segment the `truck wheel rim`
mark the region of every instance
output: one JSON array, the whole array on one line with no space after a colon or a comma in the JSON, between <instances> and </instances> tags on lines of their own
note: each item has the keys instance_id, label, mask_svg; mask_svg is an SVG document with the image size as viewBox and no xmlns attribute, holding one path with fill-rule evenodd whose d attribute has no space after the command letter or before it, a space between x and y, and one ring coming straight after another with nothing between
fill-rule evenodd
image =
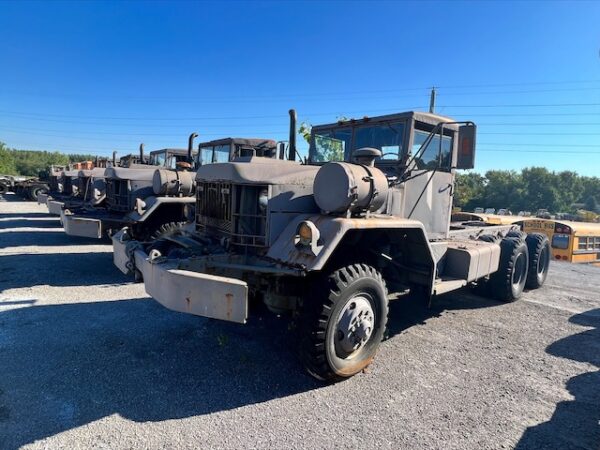
<instances>
[{"instance_id":1,"label":"truck wheel rim","mask_svg":"<svg viewBox=\"0 0 600 450\"><path fill-rule=\"evenodd\" d=\"M356 355L365 345L369 340L373 332L375 320L373 308L367 294L361 293L349 299L338 316L336 323L335 333L333 334L336 353L340 358L349 359Z\"/></svg>"},{"instance_id":2,"label":"truck wheel rim","mask_svg":"<svg viewBox=\"0 0 600 450\"><path fill-rule=\"evenodd\" d=\"M519 287L525 279L526 260L526 256L524 253L520 253L515 261L514 268L512 276L512 282L514 287Z\"/></svg>"}]
</instances>

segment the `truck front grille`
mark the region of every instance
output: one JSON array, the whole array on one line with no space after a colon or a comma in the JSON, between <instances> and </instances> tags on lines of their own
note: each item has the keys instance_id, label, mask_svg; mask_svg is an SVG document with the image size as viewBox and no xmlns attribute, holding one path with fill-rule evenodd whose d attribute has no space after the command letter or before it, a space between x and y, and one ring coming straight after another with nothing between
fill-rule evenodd
<instances>
[{"instance_id":1,"label":"truck front grille","mask_svg":"<svg viewBox=\"0 0 600 450\"><path fill-rule=\"evenodd\" d=\"M267 228L266 223L266 211L261 211L258 204L259 193L267 186L245 185L237 185L227 182L199 182L196 191L196 230L206 232L229 238L231 245L257 247L266 247Z\"/></svg>"},{"instance_id":2,"label":"truck front grille","mask_svg":"<svg viewBox=\"0 0 600 450\"><path fill-rule=\"evenodd\" d=\"M124 212L129 211L131 208L129 204L129 184L128 180L108 179L106 181L106 201L108 209L115 211Z\"/></svg>"}]
</instances>

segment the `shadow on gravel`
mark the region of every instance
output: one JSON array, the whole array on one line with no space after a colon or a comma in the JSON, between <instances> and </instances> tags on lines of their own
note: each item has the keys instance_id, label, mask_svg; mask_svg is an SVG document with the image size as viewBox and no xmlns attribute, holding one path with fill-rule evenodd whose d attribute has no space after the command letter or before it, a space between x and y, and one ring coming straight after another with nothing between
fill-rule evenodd
<instances>
[{"instance_id":1,"label":"shadow on gravel","mask_svg":"<svg viewBox=\"0 0 600 450\"><path fill-rule=\"evenodd\" d=\"M31 212L27 213L0 213L0 219L5 218L44 218L42 217L51 218L56 217L58 220L58 216L53 216L46 212Z\"/></svg>"},{"instance_id":2,"label":"shadow on gravel","mask_svg":"<svg viewBox=\"0 0 600 450\"><path fill-rule=\"evenodd\" d=\"M48 217L44 219L40 220L40 219L33 220L21 217L10 220L0 220L0 229L7 229L30 228L62 228L59 218Z\"/></svg>"},{"instance_id":3,"label":"shadow on gravel","mask_svg":"<svg viewBox=\"0 0 600 450\"><path fill-rule=\"evenodd\" d=\"M560 402L557 406L553 415L549 421L536 426L530 427L525 431L516 448L521 450L530 449L561 448L573 448L595 450L600 449L600 371L581 374L572 378L565 384L568 390L575 400ZM566 337L548 346L546 352L552 355L577 361L590 363L600 369L600 308L573 316L568 320L574 324L593 328L584 332Z\"/></svg>"},{"instance_id":4,"label":"shadow on gravel","mask_svg":"<svg viewBox=\"0 0 600 450\"><path fill-rule=\"evenodd\" d=\"M112 252L105 252L73 253L25 254L3 255L0 259L0 293L8 289L30 287L39 285L60 286L78 286L83 284L90 286L105 284L117 285L132 282L130 278L124 275L114 266Z\"/></svg>"},{"instance_id":5,"label":"shadow on gravel","mask_svg":"<svg viewBox=\"0 0 600 450\"><path fill-rule=\"evenodd\" d=\"M388 337L390 338L417 324L423 324L428 319L440 316L445 311L467 309L490 308L505 305L504 303L488 298L478 296L473 294L469 289L465 288L455 292L442 295L433 299L431 306L428 307L426 300L418 295L409 294L389 302L388 327Z\"/></svg>"},{"instance_id":6,"label":"shadow on gravel","mask_svg":"<svg viewBox=\"0 0 600 450\"><path fill-rule=\"evenodd\" d=\"M96 245L109 244L110 240L103 240L69 236L60 229L56 229L52 231L43 231L17 230L0 233L0 249L3 248L29 246L53 246L86 245ZM32 220L31 224L36 224ZM29 226L36 227L34 225Z\"/></svg>"},{"instance_id":7,"label":"shadow on gravel","mask_svg":"<svg viewBox=\"0 0 600 450\"><path fill-rule=\"evenodd\" d=\"M322 385L305 374L289 349L293 345L286 321L273 316L241 326L168 311L151 299L27 307L0 312L0 426L0 449L13 449L113 414L138 422L159 421L197 416L263 402L318 388Z\"/></svg>"}]
</instances>

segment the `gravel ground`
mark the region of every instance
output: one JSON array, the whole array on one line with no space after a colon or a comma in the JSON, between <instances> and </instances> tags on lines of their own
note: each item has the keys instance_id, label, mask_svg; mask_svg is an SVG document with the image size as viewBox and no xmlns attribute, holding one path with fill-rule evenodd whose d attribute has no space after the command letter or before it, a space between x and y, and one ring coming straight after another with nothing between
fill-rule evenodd
<instances>
[{"instance_id":1,"label":"gravel ground","mask_svg":"<svg viewBox=\"0 0 600 450\"><path fill-rule=\"evenodd\" d=\"M132 283L113 266L110 245L67 237L62 231L58 219L45 214L45 207L9 196L0 202L0 448L227 448L434 448L457 449L507 448L600 450L600 268L553 263L545 288L527 293L516 304L501 304L464 291L437 298L431 310L407 297L391 303L390 334L369 371L337 385L324 385L305 375L292 353L285 321L270 316L241 326L170 312L146 296L142 285Z\"/></svg>"}]
</instances>

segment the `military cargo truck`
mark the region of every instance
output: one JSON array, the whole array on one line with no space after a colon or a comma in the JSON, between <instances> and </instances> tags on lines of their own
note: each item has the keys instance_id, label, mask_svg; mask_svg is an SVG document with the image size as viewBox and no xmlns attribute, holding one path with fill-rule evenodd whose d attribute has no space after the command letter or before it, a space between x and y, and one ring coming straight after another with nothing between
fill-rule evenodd
<instances>
[{"instance_id":1,"label":"military cargo truck","mask_svg":"<svg viewBox=\"0 0 600 450\"><path fill-rule=\"evenodd\" d=\"M251 300L260 300L275 313L290 312L296 325L301 358L308 372L318 378L336 382L360 372L372 362L386 329L389 297L410 289L431 302L434 297L469 285L499 300L509 302L519 299L524 289L541 287L548 272L548 239L542 235L525 235L512 226L450 222L456 170L474 168L476 125L471 122L460 122L442 116L414 111L340 122L313 127L306 165L295 160L295 113L291 112L290 159L286 161L251 158L199 168L196 175L195 223L153 243L141 243L117 234L113 239L115 261L122 271L134 268L143 274L146 291L165 307L181 312L245 324L251 311Z\"/></svg>"},{"instance_id":2,"label":"military cargo truck","mask_svg":"<svg viewBox=\"0 0 600 450\"><path fill-rule=\"evenodd\" d=\"M276 142L263 139L230 138L201 143L196 153L192 147L194 138L198 135L194 133L190 136L187 151L170 149L152 152L149 166L133 170L125 168L108 168L105 173L106 191L106 208L90 210L64 210L61 216L66 233L70 235L97 238L109 236L126 226L129 234L143 241L151 240L158 234L193 219L195 176L194 168L224 161L228 161L236 155L247 154L266 154L276 156Z\"/></svg>"}]
</instances>

